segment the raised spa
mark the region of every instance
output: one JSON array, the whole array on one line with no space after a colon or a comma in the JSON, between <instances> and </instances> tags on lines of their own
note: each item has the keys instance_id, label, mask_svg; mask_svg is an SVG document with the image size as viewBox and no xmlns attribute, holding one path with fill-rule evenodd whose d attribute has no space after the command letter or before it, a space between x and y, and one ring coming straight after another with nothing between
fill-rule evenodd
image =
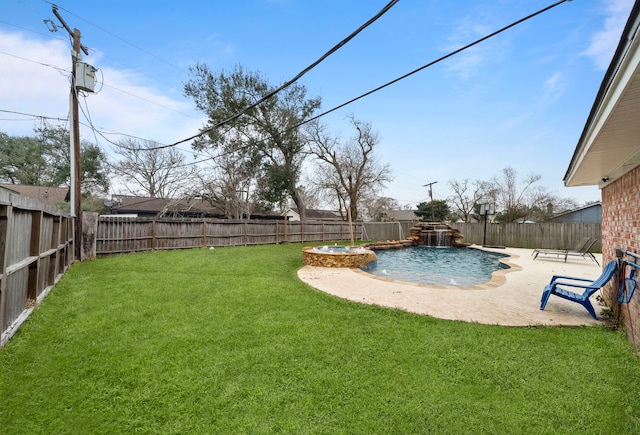
<instances>
[{"instance_id":1,"label":"raised spa","mask_svg":"<svg viewBox=\"0 0 640 435\"><path fill-rule=\"evenodd\" d=\"M374 251L361 247L355 247L333 246L326 245L318 247L307 247L303 249L303 261L305 265L313 266L326 267L359 268L367 267L376 262L377 257Z\"/></svg>"}]
</instances>

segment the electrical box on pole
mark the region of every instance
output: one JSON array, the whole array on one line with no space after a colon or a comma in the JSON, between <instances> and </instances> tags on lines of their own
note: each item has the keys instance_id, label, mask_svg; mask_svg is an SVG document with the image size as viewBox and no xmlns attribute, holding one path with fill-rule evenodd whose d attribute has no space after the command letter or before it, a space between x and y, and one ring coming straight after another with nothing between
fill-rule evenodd
<instances>
[{"instance_id":1,"label":"electrical box on pole","mask_svg":"<svg viewBox=\"0 0 640 435\"><path fill-rule=\"evenodd\" d=\"M75 79L76 89L85 91L94 93L95 83L95 76L96 68L89 64L82 62L76 62L76 75Z\"/></svg>"}]
</instances>

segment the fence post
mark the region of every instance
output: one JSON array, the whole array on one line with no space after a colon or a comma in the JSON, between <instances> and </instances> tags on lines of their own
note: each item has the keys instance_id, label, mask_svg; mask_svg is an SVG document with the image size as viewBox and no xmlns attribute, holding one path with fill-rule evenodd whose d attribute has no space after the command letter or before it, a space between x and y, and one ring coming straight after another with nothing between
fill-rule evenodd
<instances>
[{"instance_id":1,"label":"fence post","mask_svg":"<svg viewBox=\"0 0 640 435\"><path fill-rule=\"evenodd\" d=\"M154 218L152 221L152 233L151 250L154 251L156 250L156 221Z\"/></svg>"},{"instance_id":2,"label":"fence post","mask_svg":"<svg viewBox=\"0 0 640 435\"><path fill-rule=\"evenodd\" d=\"M244 222L243 225L243 234L244 246L247 246L248 241L248 235L247 233L248 229L247 222Z\"/></svg>"},{"instance_id":3,"label":"fence post","mask_svg":"<svg viewBox=\"0 0 640 435\"><path fill-rule=\"evenodd\" d=\"M98 220L98 213L92 212L82 212L83 218L81 249L80 248L81 256L80 261L95 259L96 257L96 252Z\"/></svg>"}]
</instances>

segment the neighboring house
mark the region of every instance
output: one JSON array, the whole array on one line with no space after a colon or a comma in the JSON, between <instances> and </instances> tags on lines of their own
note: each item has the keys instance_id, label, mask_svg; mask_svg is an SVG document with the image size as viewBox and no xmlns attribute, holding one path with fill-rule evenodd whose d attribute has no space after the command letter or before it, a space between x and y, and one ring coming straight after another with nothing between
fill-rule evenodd
<instances>
[{"instance_id":1,"label":"neighboring house","mask_svg":"<svg viewBox=\"0 0 640 435\"><path fill-rule=\"evenodd\" d=\"M124 215L142 217L157 217L161 216L170 217L207 217L224 218L224 214L212 207L210 203L201 199L191 199L193 200L142 197L125 195L113 195L111 202L111 213L114 215Z\"/></svg>"},{"instance_id":2,"label":"neighboring house","mask_svg":"<svg viewBox=\"0 0 640 435\"><path fill-rule=\"evenodd\" d=\"M616 248L632 252L640 250L640 34L640 1L635 1L618 46L602 82L563 181L568 186L600 185L602 198L602 254L605 263L615 258ZM636 291L627 308L620 310L623 316L628 316L624 322L630 335L638 342L640 337L640 292ZM605 298L611 307L617 306L616 289L610 284L605 293Z\"/></svg>"},{"instance_id":3,"label":"neighboring house","mask_svg":"<svg viewBox=\"0 0 640 435\"><path fill-rule=\"evenodd\" d=\"M52 204L54 205L59 202L66 202L70 201L70 189L67 187L59 187L39 186L15 184L0 183L0 187L23 196L38 200L44 203Z\"/></svg>"},{"instance_id":4,"label":"neighboring house","mask_svg":"<svg viewBox=\"0 0 640 435\"><path fill-rule=\"evenodd\" d=\"M421 219L416 215L414 210L391 210L385 213L387 214L382 219L383 222L411 222L409 223L417 222Z\"/></svg>"},{"instance_id":5,"label":"neighboring house","mask_svg":"<svg viewBox=\"0 0 640 435\"><path fill-rule=\"evenodd\" d=\"M144 197L125 195L113 195L111 201L104 203L111 208L111 214L124 217L142 217L153 218L157 217L178 218L200 218L227 219L222 211L214 207L207 201L201 198L185 199L176 199ZM281 214L274 212L266 212L264 213L252 213L249 219L256 220L282 220Z\"/></svg>"},{"instance_id":6,"label":"neighboring house","mask_svg":"<svg viewBox=\"0 0 640 435\"><path fill-rule=\"evenodd\" d=\"M335 211L312 209L306 209L306 220L323 221L341 221L343 220L339 213ZM297 207L293 207L288 209L280 215L287 218L288 221L300 221L300 215Z\"/></svg>"},{"instance_id":7,"label":"neighboring house","mask_svg":"<svg viewBox=\"0 0 640 435\"><path fill-rule=\"evenodd\" d=\"M597 202L572 210L563 212L555 215L547 219L546 222L557 223L598 223L602 222L602 202Z\"/></svg>"}]
</instances>

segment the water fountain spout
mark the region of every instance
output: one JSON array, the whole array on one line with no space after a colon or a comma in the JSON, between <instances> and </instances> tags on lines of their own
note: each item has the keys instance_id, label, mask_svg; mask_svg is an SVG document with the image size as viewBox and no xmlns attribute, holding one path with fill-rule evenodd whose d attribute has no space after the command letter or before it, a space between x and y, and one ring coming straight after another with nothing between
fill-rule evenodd
<instances>
[{"instance_id":1,"label":"water fountain spout","mask_svg":"<svg viewBox=\"0 0 640 435\"><path fill-rule=\"evenodd\" d=\"M461 241L463 236L458 229L453 228L447 224L439 222L418 222L410 230L410 238L414 243L416 245L433 246L440 247L448 246L461 247L470 245Z\"/></svg>"}]
</instances>

